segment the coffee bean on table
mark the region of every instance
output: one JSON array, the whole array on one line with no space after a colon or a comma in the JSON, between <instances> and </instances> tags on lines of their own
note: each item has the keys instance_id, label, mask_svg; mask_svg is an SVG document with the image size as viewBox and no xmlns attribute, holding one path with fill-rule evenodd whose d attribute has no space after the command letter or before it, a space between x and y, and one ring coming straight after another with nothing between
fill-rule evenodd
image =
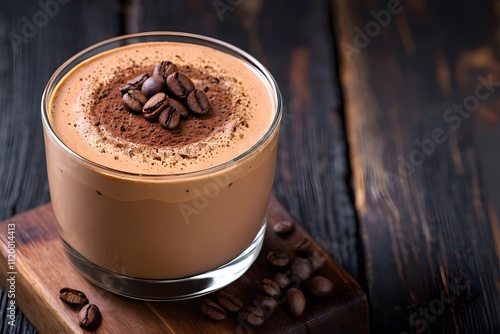
<instances>
[{"instance_id":1,"label":"coffee bean on table","mask_svg":"<svg viewBox=\"0 0 500 334\"><path fill-rule=\"evenodd\" d=\"M312 244L312 241L308 238L302 238L293 244L293 250L298 253L308 253Z\"/></svg>"},{"instance_id":2,"label":"coffee bean on table","mask_svg":"<svg viewBox=\"0 0 500 334\"><path fill-rule=\"evenodd\" d=\"M333 283L328 279L322 276L314 276L307 281L306 284L310 293L314 296L319 297L323 297L328 295L332 292L333 288Z\"/></svg>"},{"instance_id":3,"label":"coffee bean on table","mask_svg":"<svg viewBox=\"0 0 500 334\"><path fill-rule=\"evenodd\" d=\"M256 327L261 325L264 321L265 319L265 315L263 310L259 308L251 306L247 306L249 307L244 307L239 313L239 317L245 321L252 326Z\"/></svg>"},{"instance_id":4,"label":"coffee bean on table","mask_svg":"<svg viewBox=\"0 0 500 334\"><path fill-rule=\"evenodd\" d=\"M176 72L171 74L167 77L166 83L169 91L171 93L176 97L180 99L186 99L189 93L190 93L196 88L190 78L182 73Z\"/></svg>"},{"instance_id":5,"label":"coffee bean on table","mask_svg":"<svg viewBox=\"0 0 500 334\"><path fill-rule=\"evenodd\" d=\"M178 71L178 70L177 66L173 63L169 61L161 61L161 62L157 64L154 70L153 75L158 75L162 77L165 82L166 82L167 77L171 74Z\"/></svg>"},{"instance_id":6,"label":"coffee bean on table","mask_svg":"<svg viewBox=\"0 0 500 334\"><path fill-rule=\"evenodd\" d=\"M276 273L273 279L277 282L281 289L284 289L289 286L290 282L290 281L287 275L283 273L279 272L277 273Z\"/></svg>"},{"instance_id":7,"label":"coffee bean on table","mask_svg":"<svg viewBox=\"0 0 500 334\"><path fill-rule=\"evenodd\" d=\"M315 250L312 251L307 259L311 264L313 272L319 269L325 265L326 259L323 255L321 255L319 251L315 249Z\"/></svg>"},{"instance_id":8,"label":"coffee bean on table","mask_svg":"<svg viewBox=\"0 0 500 334\"><path fill-rule=\"evenodd\" d=\"M223 308L222 308L217 304L208 299L204 299L202 302L201 306L201 310L204 315L210 319L219 321L225 319L226 315L226 313Z\"/></svg>"},{"instance_id":9,"label":"coffee bean on table","mask_svg":"<svg viewBox=\"0 0 500 334\"><path fill-rule=\"evenodd\" d=\"M304 281L308 279L311 275L312 271L312 266L310 262L306 259L305 258L297 257L293 262L290 269L293 275L297 277L302 281Z\"/></svg>"},{"instance_id":10,"label":"coffee bean on table","mask_svg":"<svg viewBox=\"0 0 500 334\"><path fill-rule=\"evenodd\" d=\"M274 266L278 267L282 267L286 266L289 262L289 258L285 252L279 252L271 251L267 254L267 258L268 262Z\"/></svg>"},{"instance_id":11,"label":"coffee bean on table","mask_svg":"<svg viewBox=\"0 0 500 334\"><path fill-rule=\"evenodd\" d=\"M267 294L268 296L275 297L279 295L281 290L279 285L276 281L266 278L262 280L261 285L261 290Z\"/></svg>"},{"instance_id":12,"label":"coffee bean on table","mask_svg":"<svg viewBox=\"0 0 500 334\"><path fill-rule=\"evenodd\" d=\"M125 108L128 111L135 114L139 114L143 112L142 111L144 105L147 101L147 97L139 90L129 90L129 91L125 93L122 97L122 101Z\"/></svg>"},{"instance_id":13,"label":"coffee bean on table","mask_svg":"<svg viewBox=\"0 0 500 334\"><path fill-rule=\"evenodd\" d=\"M127 82L126 84L121 86L120 89L121 93L124 94L130 90L141 90L142 84L149 78L149 74L145 73L142 74L128 81Z\"/></svg>"},{"instance_id":14,"label":"coffee bean on table","mask_svg":"<svg viewBox=\"0 0 500 334\"><path fill-rule=\"evenodd\" d=\"M102 320L102 316L100 311L98 307L94 304L90 304L85 306L80 310L79 317L79 323L80 327L91 331L97 329L100 324Z\"/></svg>"},{"instance_id":15,"label":"coffee bean on table","mask_svg":"<svg viewBox=\"0 0 500 334\"><path fill-rule=\"evenodd\" d=\"M85 294L83 292L73 289L66 287L60 290L59 296L62 301L74 307L82 306L88 303L89 301Z\"/></svg>"},{"instance_id":16,"label":"coffee bean on table","mask_svg":"<svg viewBox=\"0 0 500 334\"><path fill-rule=\"evenodd\" d=\"M160 113L159 120L160 125L167 129L171 130L177 127L179 123L180 119L180 114L179 110L175 109L168 108L164 110Z\"/></svg>"},{"instance_id":17,"label":"coffee bean on table","mask_svg":"<svg viewBox=\"0 0 500 334\"><path fill-rule=\"evenodd\" d=\"M152 97L153 96L158 93L163 92L165 89L165 83L164 79L160 76L156 75L154 75L150 77L143 83L141 90L142 93L148 98Z\"/></svg>"},{"instance_id":18,"label":"coffee bean on table","mask_svg":"<svg viewBox=\"0 0 500 334\"><path fill-rule=\"evenodd\" d=\"M264 311L266 317L272 314L277 306L278 306L278 302L275 298L268 296L257 294L254 298L253 304Z\"/></svg>"},{"instance_id":19,"label":"coffee bean on table","mask_svg":"<svg viewBox=\"0 0 500 334\"><path fill-rule=\"evenodd\" d=\"M210 109L211 108L209 100L205 93L200 90L196 89L189 93L189 94L187 98L187 103L190 110L196 115L203 115L207 113Z\"/></svg>"},{"instance_id":20,"label":"coffee bean on table","mask_svg":"<svg viewBox=\"0 0 500 334\"><path fill-rule=\"evenodd\" d=\"M220 305L227 310L233 312L237 312L243 307L243 303L239 298L232 294L228 293L224 291L220 291L217 296L217 299Z\"/></svg>"},{"instance_id":21,"label":"coffee bean on table","mask_svg":"<svg viewBox=\"0 0 500 334\"><path fill-rule=\"evenodd\" d=\"M272 228L275 233L280 235L284 235L289 233L294 229L294 225L292 222L285 220L284 221L280 221L273 225Z\"/></svg>"},{"instance_id":22,"label":"coffee bean on table","mask_svg":"<svg viewBox=\"0 0 500 334\"><path fill-rule=\"evenodd\" d=\"M157 119L162 111L169 105L169 98L165 93L161 92L156 94L147 101L143 108L143 115L145 119L149 121L153 121Z\"/></svg>"},{"instance_id":23,"label":"coffee bean on table","mask_svg":"<svg viewBox=\"0 0 500 334\"><path fill-rule=\"evenodd\" d=\"M169 98L169 106L172 108L179 110L180 114L181 117L185 119L189 116L189 113L185 106L180 102L172 98Z\"/></svg>"},{"instance_id":24,"label":"coffee bean on table","mask_svg":"<svg viewBox=\"0 0 500 334\"><path fill-rule=\"evenodd\" d=\"M296 288L291 288L287 291L286 296L286 303L287 307L291 314L297 317L299 317L303 315L305 308L306 304L306 300L304 295L302 291Z\"/></svg>"}]
</instances>

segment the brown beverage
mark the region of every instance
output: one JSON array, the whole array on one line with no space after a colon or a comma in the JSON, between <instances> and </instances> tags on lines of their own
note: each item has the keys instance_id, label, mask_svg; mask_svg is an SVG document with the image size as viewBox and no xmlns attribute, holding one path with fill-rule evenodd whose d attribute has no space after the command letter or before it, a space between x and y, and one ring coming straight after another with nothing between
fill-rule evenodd
<instances>
[{"instance_id":1,"label":"brown beverage","mask_svg":"<svg viewBox=\"0 0 500 334\"><path fill-rule=\"evenodd\" d=\"M147 280L162 280L187 278L211 271L235 259L252 245L253 260L260 249L266 210L271 192L274 174L281 107L279 93L272 78L254 59L230 46L201 37L177 34L151 38L152 34L144 34L143 41L127 43L116 43L92 57L84 55L63 66L64 73L56 73L45 93L44 124L48 172L52 202L61 235L70 253L100 271ZM166 60L174 62L181 72L188 74L197 88L205 92L212 105L210 112L200 117L190 116L172 131L124 110L119 87L125 82L144 72L151 74L155 65ZM138 292L134 297L155 298ZM106 284L89 276L101 286ZM240 269L232 280L243 273Z\"/></svg>"}]
</instances>

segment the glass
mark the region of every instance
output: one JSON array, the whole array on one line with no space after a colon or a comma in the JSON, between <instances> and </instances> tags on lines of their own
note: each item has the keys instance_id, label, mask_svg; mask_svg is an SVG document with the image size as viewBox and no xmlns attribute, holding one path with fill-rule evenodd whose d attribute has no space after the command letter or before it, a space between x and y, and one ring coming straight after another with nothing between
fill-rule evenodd
<instances>
[{"instance_id":1,"label":"glass","mask_svg":"<svg viewBox=\"0 0 500 334\"><path fill-rule=\"evenodd\" d=\"M276 82L264 66L247 53L227 43L199 35L170 32L151 32L118 37L102 42L84 50L64 63L49 80L42 97L42 116L51 199L59 230L67 255L75 267L88 279L100 287L127 297L146 300L176 300L201 296L226 286L241 276L257 258L263 243L266 224L266 211L271 193L275 167L279 126L282 115L282 101ZM156 42L187 43L211 48L241 60L253 71L269 94L272 108L260 111L274 115L265 134L247 151L235 158L210 168L186 173L155 175L128 172L102 165L84 157L68 146L54 128L50 116L52 99L60 82L72 74L72 70L83 63L91 61L94 56L129 45Z\"/></svg>"}]
</instances>

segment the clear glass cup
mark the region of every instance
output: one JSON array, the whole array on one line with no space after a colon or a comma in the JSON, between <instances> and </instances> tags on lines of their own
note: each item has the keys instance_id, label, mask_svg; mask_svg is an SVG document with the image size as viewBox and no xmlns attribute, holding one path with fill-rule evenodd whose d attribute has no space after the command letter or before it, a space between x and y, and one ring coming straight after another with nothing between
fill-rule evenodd
<instances>
[{"instance_id":1,"label":"clear glass cup","mask_svg":"<svg viewBox=\"0 0 500 334\"><path fill-rule=\"evenodd\" d=\"M266 212L271 193L275 167L279 128L282 115L282 100L277 84L267 69L249 54L225 42L193 34L170 32L149 32L113 38L87 48L64 63L50 79L43 94L41 107L51 199L59 230L67 255L75 267L88 279L97 285L115 293L132 298L147 300L176 300L197 297L224 287L239 278L254 262L262 247L266 225ZM106 167L80 155L68 146L55 130L50 117L51 101L58 85L67 76L71 76L74 68L100 54L132 44L151 42L173 42L200 45L218 50L242 61L252 69L271 97L272 109L258 111L272 114L272 121L264 135L248 150L235 158L210 168L186 173L155 175L125 172L117 168Z\"/></svg>"}]
</instances>

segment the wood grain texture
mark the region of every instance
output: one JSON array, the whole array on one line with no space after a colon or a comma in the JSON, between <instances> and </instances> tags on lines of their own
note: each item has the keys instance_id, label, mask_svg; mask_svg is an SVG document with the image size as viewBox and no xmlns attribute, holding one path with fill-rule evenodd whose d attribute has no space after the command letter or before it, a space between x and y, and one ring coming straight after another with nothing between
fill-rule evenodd
<instances>
[{"instance_id":1,"label":"wood grain texture","mask_svg":"<svg viewBox=\"0 0 500 334\"><path fill-rule=\"evenodd\" d=\"M440 1L358 1L334 0L334 21L339 44L342 89L344 94L348 136L356 202L363 238L374 330L385 333L500 333L500 289L498 204L498 155L492 142L498 143L500 125L498 121L500 69L498 59L497 14L493 3L488 1L464 2ZM452 110L460 104L465 105L463 111ZM382 9L388 14L381 18Z\"/></svg>"},{"instance_id":2,"label":"wood grain texture","mask_svg":"<svg viewBox=\"0 0 500 334\"><path fill-rule=\"evenodd\" d=\"M220 322L216 322L206 319L202 314L200 308L201 298L181 302L151 303L135 301L112 294L93 285L83 278L70 263L64 252L57 231L57 226L50 203L0 223L1 231L6 231L9 224L14 224L16 231L16 286L17 294L16 301L41 333L83 333L78 324L76 312L65 305L58 297L59 289L68 286L84 292L91 302L99 306L103 315L103 321L96 333L146 333L150 334L163 333L235 333L240 326L256 333L323 333L327 330L332 330L336 333L355 334L368 334L368 306L366 297L357 283L339 267L317 243L313 242L312 249L317 249L326 259L326 264L315 273L331 279L334 287L331 295L320 299L308 296L305 314L299 318L294 317L289 314L283 302L283 296L278 298L280 306L266 320L260 328L250 328L231 316ZM239 279L224 289L241 298L246 306L252 305L254 295L260 293L259 284L263 278L272 277L274 270L267 264L266 255L270 250L285 252L292 258L296 256L293 251L293 245L304 237L311 238L298 224L292 233L284 237L279 236L272 231L272 225L283 220L294 220L276 200L272 198L268 213L269 223L262 252L253 266ZM3 234L0 238L0 251L2 255L0 263L2 282L6 282L5 273L9 271L6 261L9 240ZM216 301L215 293L204 297ZM306 290L303 284L298 284L299 289Z\"/></svg>"}]
</instances>

